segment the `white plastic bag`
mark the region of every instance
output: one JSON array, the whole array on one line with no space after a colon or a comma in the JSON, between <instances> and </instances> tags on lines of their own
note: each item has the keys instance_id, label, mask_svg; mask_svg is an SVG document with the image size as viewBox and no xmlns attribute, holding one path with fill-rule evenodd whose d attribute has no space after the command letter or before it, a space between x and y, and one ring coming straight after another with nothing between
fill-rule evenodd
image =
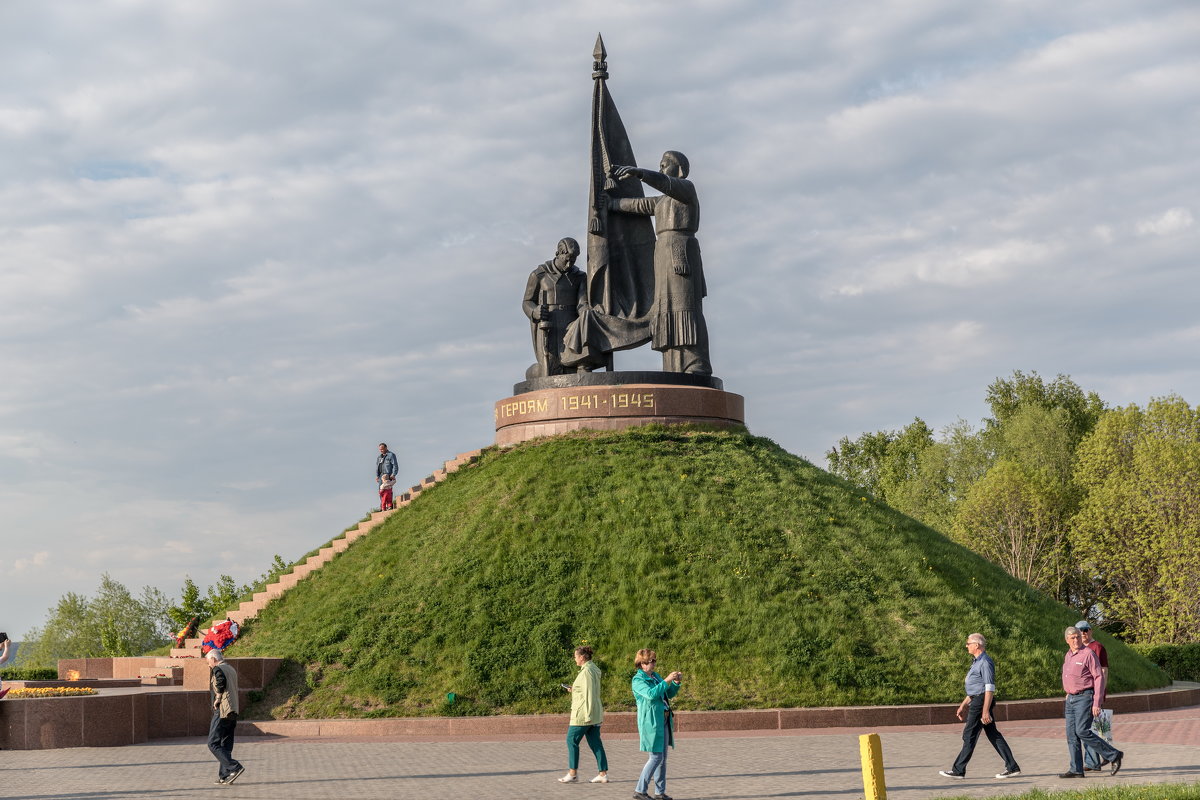
<instances>
[{"instance_id":1,"label":"white plastic bag","mask_svg":"<svg viewBox=\"0 0 1200 800\"><path fill-rule=\"evenodd\" d=\"M1112 727L1113 711L1109 709L1102 709L1099 714L1093 717L1092 726L1092 731L1098 736L1111 744L1113 740Z\"/></svg>"}]
</instances>

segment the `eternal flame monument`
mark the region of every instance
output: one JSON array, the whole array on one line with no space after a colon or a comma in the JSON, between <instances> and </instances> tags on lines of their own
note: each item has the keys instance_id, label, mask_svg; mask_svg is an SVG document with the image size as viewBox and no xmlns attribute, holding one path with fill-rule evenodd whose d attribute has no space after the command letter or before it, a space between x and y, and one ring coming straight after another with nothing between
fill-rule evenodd
<instances>
[{"instance_id":1,"label":"eternal flame monument","mask_svg":"<svg viewBox=\"0 0 1200 800\"><path fill-rule=\"evenodd\" d=\"M744 398L724 391L721 379L713 377L703 303L707 290L698 238L700 204L684 153L665 151L656 170L638 167L625 128L608 91L606 51L599 35L594 50L586 273L575 266L581 246L570 236L559 241L553 258L536 267L528 277L521 308L529 319L535 361L509 397L495 403L496 444L509 445L532 438L581 429L613 430L650 423L702 423L728 427L744 424ZM663 355L662 371L614 371L614 352L648 344ZM661 193L647 198L643 184Z\"/></svg>"}]
</instances>

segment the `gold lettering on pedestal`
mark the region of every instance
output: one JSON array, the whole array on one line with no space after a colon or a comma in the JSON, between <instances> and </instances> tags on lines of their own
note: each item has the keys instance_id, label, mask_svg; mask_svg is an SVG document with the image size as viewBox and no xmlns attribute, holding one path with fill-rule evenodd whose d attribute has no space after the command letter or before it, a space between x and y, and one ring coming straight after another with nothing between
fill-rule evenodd
<instances>
[{"instance_id":1,"label":"gold lettering on pedestal","mask_svg":"<svg viewBox=\"0 0 1200 800\"><path fill-rule=\"evenodd\" d=\"M654 409L654 394L650 392L645 393L614 393L610 395L611 407L619 409L630 408L637 408Z\"/></svg>"},{"instance_id":2,"label":"gold lettering on pedestal","mask_svg":"<svg viewBox=\"0 0 1200 800\"><path fill-rule=\"evenodd\" d=\"M495 417L498 421L501 416L507 418L537 413L546 413L549 408L548 398L536 398L524 400L517 400L500 404L495 411Z\"/></svg>"},{"instance_id":3,"label":"gold lettering on pedestal","mask_svg":"<svg viewBox=\"0 0 1200 800\"><path fill-rule=\"evenodd\" d=\"M587 410L613 409L617 410L634 408L652 410L655 406L654 392L623 392L621 393L594 393L560 396L560 410L565 412Z\"/></svg>"},{"instance_id":4,"label":"gold lettering on pedestal","mask_svg":"<svg viewBox=\"0 0 1200 800\"><path fill-rule=\"evenodd\" d=\"M615 392L593 391L559 396L557 413L561 415L572 415L594 413L602 414L625 410L632 414L654 412L656 405L655 392ZM494 410L495 422L530 415L547 416L551 413L549 397L516 399L498 404Z\"/></svg>"}]
</instances>

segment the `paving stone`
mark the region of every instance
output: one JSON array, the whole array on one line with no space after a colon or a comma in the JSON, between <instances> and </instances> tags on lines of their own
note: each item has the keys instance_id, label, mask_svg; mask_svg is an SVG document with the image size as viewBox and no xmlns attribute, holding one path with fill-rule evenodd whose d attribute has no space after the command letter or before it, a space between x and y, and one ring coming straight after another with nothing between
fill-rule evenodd
<instances>
[{"instance_id":1,"label":"paving stone","mask_svg":"<svg viewBox=\"0 0 1200 800\"><path fill-rule=\"evenodd\" d=\"M213 786L217 768L202 738L174 739L127 747L5 752L1 759L0 798L285 798L289 800L378 798L483 799L623 800L629 796L644 760L634 734L605 734L612 782L606 785L556 783L565 770L565 746L560 736L493 737L489 740L425 741L352 738L324 739L241 737L234 753L247 771L232 787ZM1200 781L1200 707L1119 716L1115 725L1126 759L1121 774L1068 782L1056 778L1066 761L1063 725L1059 720L1011 722L1001 726L1024 772L1020 777L1000 782L992 777L1003 765L982 738L963 781L948 781L936 773L950 764L961 742L959 725L881 728L888 796L893 800L921 800L954 796L993 797L1018 794L1036 787L1051 789ZM759 800L788 798L852 800L862 794L858 734L869 731L827 728L728 733L683 733L668 760L668 793L680 800ZM594 774L594 763L584 747L580 772L585 782Z\"/></svg>"}]
</instances>

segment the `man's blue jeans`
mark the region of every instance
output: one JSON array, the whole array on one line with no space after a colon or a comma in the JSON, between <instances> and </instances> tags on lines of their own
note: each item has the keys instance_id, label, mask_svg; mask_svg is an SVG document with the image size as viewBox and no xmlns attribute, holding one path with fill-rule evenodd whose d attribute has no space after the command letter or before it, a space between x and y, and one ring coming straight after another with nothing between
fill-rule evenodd
<instances>
[{"instance_id":1,"label":"man's blue jeans","mask_svg":"<svg viewBox=\"0 0 1200 800\"><path fill-rule=\"evenodd\" d=\"M1082 774L1084 770L1082 748L1086 747L1097 755L1104 761L1111 761L1118 756L1119 751L1092 731L1092 710L1094 691L1089 689L1075 695L1067 695L1065 707L1066 735L1070 761L1069 772Z\"/></svg>"},{"instance_id":2,"label":"man's blue jeans","mask_svg":"<svg viewBox=\"0 0 1200 800\"><path fill-rule=\"evenodd\" d=\"M646 793L648 788L650 779L654 777L656 792L661 795L666 793L666 766L668 746L664 744L664 750L660 753L648 753L649 758L643 769L635 787L635 792Z\"/></svg>"}]
</instances>

